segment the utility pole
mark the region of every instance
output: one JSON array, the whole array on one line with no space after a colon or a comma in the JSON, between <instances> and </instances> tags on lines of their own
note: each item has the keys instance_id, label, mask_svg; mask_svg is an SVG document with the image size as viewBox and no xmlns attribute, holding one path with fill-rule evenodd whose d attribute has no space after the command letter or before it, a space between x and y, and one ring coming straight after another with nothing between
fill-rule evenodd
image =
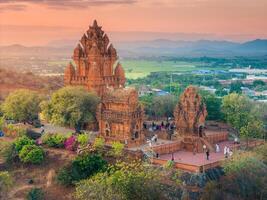
<instances>
[{"instance_id":1,"label":"utility pole","mask_svg":"<svg viewBox=\"0 0 267 200\"><path fill-rule=\"evenodd\" d=\"M172 72L170 75L170 95L171 93L172 81Z\"/></svg>"}]
</instances>

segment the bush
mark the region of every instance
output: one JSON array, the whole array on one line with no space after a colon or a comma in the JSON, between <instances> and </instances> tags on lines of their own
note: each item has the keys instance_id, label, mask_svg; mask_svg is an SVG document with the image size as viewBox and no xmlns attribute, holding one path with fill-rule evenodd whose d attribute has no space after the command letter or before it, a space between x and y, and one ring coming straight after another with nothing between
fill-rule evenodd
<instances>
[{"instance_id":1,"label":"bush","mask_svg":"<svg viewBox=\"0 0 267 200\"><path fill-rule=\"evenodd\" d=\"M83 147L85 147L88 143L89 139L89 135L85 133L83 134L78 135L78 143Z\"/></svg>"},{"instance_id":2,"label":"bush","mask_svg":"<svg viewBox=\"0 0 267 200\"><path fill-rule=\"evenodd\" d=\"M15 147L15 144L13 143L1 143L0 147L1 147L0 151L0 155L4 157L5 161L8 165L11 165L14 161L18 160L18 153Z\"/></svg>"},{"instance_id":3,"label":"bush","mask_svg":"<svg viewBox=\"0 0 267 200\"><path fill-rule=\"evenodd\" d=\"M93 155L86 154L78 156L73 162L72 162L70 166L64 167L58 172L57 176L57 180L60 184L65 185L65 186L74 184L78 181L85 179L92 176L97 173L106 169L107 163L102 157L98 155Z\"/></svg>"},{"instance_id":4,"label":"bush","mask_svg":"<svg viewBox=\"0 0 267 200\"><path fill-rule=\"evenodd\" d=\"M74 151L76 148L76 137L75 136L71 136L65 140L64 145L65 149L72 151Z\"/></svg>"},{"instance_id":5,"label":"bush","mask_svg":"<svg viewBox=\"0 0 267 200\"><path fill-rule=\"evenodd\" d=\"M102 170L107 166L107 162L100 156L99 155L95 155L83 154L85 155L78 156L72 163L71 170L72 180L75 181L79 181L79 180L87 178Z\"/></svg>"},{"instance_id":6,"label":"bush","mask_svg":"<svg viewBox=\"0 0 267 200\"><path fill-rule=\"evenodd\" d=\"M64 143L66 139L66 137L60 134L45 134L42 138L42 142L50 147L61 148L65 147L64 146Z\"/></svg>"},{"instance_id":7,"label":"bush","mask_svg":"<svg viewBox=\"0 0 267 200\"><path fill-rule=\"evenodd\" d=\"M70 165L69 167L62 167L59 171L57 175L57 179L56 177L58 183L65 186L68 186L72 184L72 180L71 171Z\"/></svg>"},{"instance_id":8,"label":"bush","mask_svg":"<svg viewBox=\"0 0 267 200\"><path fill-rule=\"evenodd\" d=\"M119 142L114 142L113 141L112 146L111 154L116 157L120 157L122 155L124 147L124 144L123 144Z\"/></svg>"},{"instance_id":9,"label":"bush","mask_svg":"<svg viewBox=\"0 0 267 200\"><path fill-rule=\"evenodd\" d=\"M95 138L94 144L93 145L94 149L98 151L102 151L104 147L105 143L103 138Z\"/></svg>"},{"instance_id":10,"label":"bush","mask_svg":"<svg viewBox=\"0 0 267 200\"><path fill-rule=\"evenodd\" d=\"M40 164L44 159L44 150L41 148L35 145L25 145L21 150L19 153L19 157L22 162L27 163L36 164Z\"/></svg>"},{"instance_id":11,"label":"bush","mask_svg":"<svg viewBox=\"0 0 267 200\"><path fill-rule=\"evenodd\" d=\"M18 138L14 143L16 151L19 153L20 151L23 147L23 146L28 145L33 145L35 144L34 140L31 139L26 136L21 136L23 137Z\"/></svg>"},{"instance_id":12,"label":"bush","mask_svg":"<svg viewBox=\"0 0 267 200\"><path fill-rule=\"evenodd\" d=\"M43 200L44 198L44 193L41 188L34 188L30 190L27 196L27 200Z\"/></svg>"}]
</instances>

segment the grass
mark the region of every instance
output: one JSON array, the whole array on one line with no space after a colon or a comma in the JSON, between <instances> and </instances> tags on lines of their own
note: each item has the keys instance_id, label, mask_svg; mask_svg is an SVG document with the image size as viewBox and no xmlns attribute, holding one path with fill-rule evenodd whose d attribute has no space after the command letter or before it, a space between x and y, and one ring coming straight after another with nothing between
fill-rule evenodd
<instances>
[{"instance_id":1,"label":"grass","mask_svg":"<svg viewBox=\"0 0 267 200\"><path fill-rule=\"evenodd\" d=\"M148 75L152 72L166 71L181 72L186 72L196 70L198 65L200 65L200 63L181 62L167 61L158 61L138 60L123 60L121 61L123 68L124 68L126 73L126 77L132 79L140 78L144 77Z\"/></svg>"},{"instance_id":2,"label":"grass","mask_svg":"<svg viewBox=\"0 0 267 200\"><path fill-rule=\"evenodd\" d=\"M126 78L131 79L142 78L148 75L152 72L158 72L162 71L169 72L190 72L194 70L205 69L215 69L207 66L209 64L205 63L198 62L170 61L164 61L142 60L134 60L128 59L126 60L122 60L120 61L124 69L126 74ZM50 61L48 62L48 66L66 66L68 62L68 61L64 60L60 61ZM217 70L222 69L226 70L226 67L216 67ZM208 67L199 67L201 66L205 66L205 65Z\"/></svg>"}]
</instances>

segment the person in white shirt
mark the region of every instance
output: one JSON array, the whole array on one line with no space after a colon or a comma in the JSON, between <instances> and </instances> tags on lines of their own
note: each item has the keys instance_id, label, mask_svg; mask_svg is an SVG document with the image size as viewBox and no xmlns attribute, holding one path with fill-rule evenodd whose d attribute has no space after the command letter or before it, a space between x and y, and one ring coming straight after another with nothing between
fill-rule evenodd
<instances>
[{"instance_id":1,"label":"person in white shirt","mask_svg":"<svg viewBox=\"0 0 267 200\"><path fill-rule=\"evenodd\" d=\"M230 149L231 148L227 147L227 155L230 156Z\"/></svg>"},{"instance_id":2,"label":"person in white shirt","mask_svg":"<svg viewBox=\"0 0 267 200\"><path fill-rule=\"evenodd\" d=\"M226 159L228 156L228 150L227 152L228 148L226 145L224 148L224 155Z\"/></svg>"},{"instance_id":3,"label":"person in white shirt","mask_svg":"<svg viewBox=\"0 0 267 200\"><path fill-rule=\"evenodd\" d=\"M203 152L205 153L206 152L206 148L207 148L205 144L203 146Z\"/></svg>"},{"instance_id":4,"label":"person in white shirt","mask_svg":"<svg viewBox=\"0 0 267 200\"><path fill-rule=\"evenodd\" d=\"M216 142L215 148L216 146L216 153L219 153L220 152L220 148L218 144Z\"/></svg>"}]
</instances>

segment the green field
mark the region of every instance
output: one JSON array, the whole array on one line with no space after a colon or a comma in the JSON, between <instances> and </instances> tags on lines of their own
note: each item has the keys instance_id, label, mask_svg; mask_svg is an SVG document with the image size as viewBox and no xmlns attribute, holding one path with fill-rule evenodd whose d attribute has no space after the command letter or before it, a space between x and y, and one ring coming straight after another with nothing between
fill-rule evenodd
<instances>
[{"instance_id":1,"label":"green field","mask_svg":"<svg viewBox=\"0 0 267 200\"><path fill-rule=\"evenodd\" d=\"M140 60L122 60L121 63L124 69L125 69L126 77L130 79L142 78L148 75L152 72L158 72L162 71L169 72L189 72L194 70L207 69L215 69L211 67L208 67L206 63L175 61L160 61ZM229 68L225 67L216 67L216 71L221 69L226 70ZM207 67L200 67L206 65Z\"/></svg>"}]
</instances>

